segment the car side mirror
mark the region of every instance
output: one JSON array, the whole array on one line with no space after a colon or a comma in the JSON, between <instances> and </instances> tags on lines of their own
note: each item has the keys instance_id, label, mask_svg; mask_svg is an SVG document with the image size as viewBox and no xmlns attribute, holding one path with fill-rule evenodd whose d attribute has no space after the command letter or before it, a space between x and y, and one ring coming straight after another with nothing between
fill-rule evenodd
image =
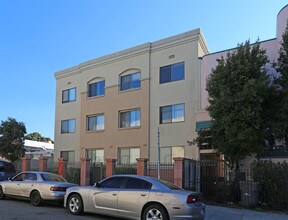
<instances>
[{"instance_id":1,"label":"car side mirror","mask_svg":"<svg viewBox=\"0 0 288 220\"><path fill-rule=\"evenodd\" d=\"M12 181L12 177L9 177L8 180L11 181Z\"/></svg>"},{"instance_id":2,"label":"car side mirror","mask_svg":"<svg viewBox=\"0 0 288 220\"><path fill-rule=\"evenodd\" d=\"M97 182L93 185L98 188L102 185L98 182Z\"/></svg>"}]
</instances>

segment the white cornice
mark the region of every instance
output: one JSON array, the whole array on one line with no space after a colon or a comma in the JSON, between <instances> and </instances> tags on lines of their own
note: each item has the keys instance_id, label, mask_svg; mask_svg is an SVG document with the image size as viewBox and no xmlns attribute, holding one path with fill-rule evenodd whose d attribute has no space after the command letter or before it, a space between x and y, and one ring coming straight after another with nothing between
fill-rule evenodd
<instances>
[{"instance_id":1,"label":"white cornice","mask_svg":"<svg viewBox=\"0 0 288 220\"><path fill-rule=\"evenodd\" d=\"M181 34L169 37L155 42L151 43L151 47L152 51L153 52L165 49L187 43L199 40L200 30L199 28L188 32L185 32Z\"/></svg>"},{"instance_id":2,"label":"white cornice","mask_svg":"<svg viewBox=\"0 0 288 220\"><path fill-rule=\"evenodd\" d=\"M56 79L64 78L73 75L80 74L81 72L101 66L106 65L126 59L141 55L148 53L157 51L194 41L199 41L201 46L204 51L208 51L206 43L200 29L197 29L170 37L151 43L147 43L137 46L124 50L108 55L88 61L79 64L79 65L56 72L54 75Z\"/></svg>"},{"instance_id":3,"label":"white cornice","mask_svg":"<svg viewBox=\"0 0 288 220\"><path fill-rule=\"evenodd\" d=\"M199 37L200 35L199 39L199 43L201 47L205 54L208 54L209 53L209 49L203 34L200 29L200 32Z\"/></svg>"},{"instance_id":4,"label":"white cornice","mask_svg":"<svg viewBox=\"0 0 288 220\"><path fill-rule=\"evenodd\" d=\"M150 52L150 43L146 43L141 45L124 50L108 55L101 57L88 61L81 63L77 66L76 66L56 72L54 75L56 79L62 78L73 75L81 73L83 71L91 69L108 64L126 59L144 54Z\"/></svg>"}]
</instances>

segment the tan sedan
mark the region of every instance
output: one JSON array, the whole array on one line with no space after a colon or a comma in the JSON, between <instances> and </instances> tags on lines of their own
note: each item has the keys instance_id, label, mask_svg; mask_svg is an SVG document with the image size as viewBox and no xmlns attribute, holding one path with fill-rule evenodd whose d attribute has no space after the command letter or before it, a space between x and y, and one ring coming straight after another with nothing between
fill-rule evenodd
<instances>
[{"instance_id":1,"label":"tan sedan","mask_svg":"<svg viewBox=\"0 0 288 220\"><path fill-rule=\"evenodd\" d=\"M4 200L6 196L18 198L30 199L31 204L35 206L39 206L43 201L60 201L64 199L65 192L68 187L74 186L77 184L70 183L60 176L56 174L52 173L44 172L35 172L30 171L24 172L18 174L12 178L7 181L0 182L0 200Z\"/></svg>"},{"instance_id":2,"label":"tan sedan","mask_svg":"<svg viewBox=\"0 0 288 220\"><path fill-rule=\"evenodd\" d=\"M153 220L185 220L183 219L203 220L205 216L205 206L202 201L202 194L196 192L186 191L176 186L171 183L150 177L145 176L127 175L117 175L108 178L92 186L80 187L82 186L72 187L67 189L64 202L64 206L74 215L80 214L83 212L88 212L130 219Z\"/></svg>"}]
</instances>

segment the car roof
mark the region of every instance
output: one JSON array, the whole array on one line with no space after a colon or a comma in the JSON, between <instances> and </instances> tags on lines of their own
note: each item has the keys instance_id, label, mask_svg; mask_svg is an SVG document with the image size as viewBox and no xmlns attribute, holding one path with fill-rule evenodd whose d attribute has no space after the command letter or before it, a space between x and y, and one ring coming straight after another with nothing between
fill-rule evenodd
<instances>
[{"instance_id":1,"label":"car roof","mask_svg":"<svg viewBox=\"0 0 288 220\"><path fill-rule=\"evenodd\" d=\"M132 177L141 179L146 180L153 180L151 181L156 180L158 179L155 177L149 176L145 176L133 174L117 174L119 175L114 175L112 176L127 177Z\"/></svg>"},{"instance_id":2,"label":"car roof","mask_svg":"<svg viewBox=\"0 0 288 220\"><path fill-rule=\"evenodd\" d=\"M114 175L110 177L132 177L141 179L146 180L152 180L155 178L148 176L144 176L129 174L121 174L117 175Z\"/></svg>"},{"instance_id":3,"label":"car roof","mask_svg":"<svg viewBox=\"0 0 288 220\"><path fill-rule=\"evenodd\" d=\"M159 181L158 180L158 179L153 177L147 176L134 175L128 174L122 174L124 175L120 174L122 175L114 175L107 178L118 177L129 177L136 178L140 179L145 180L153 184L155 186L153 187L159 188L157 187L164 188L162 187L169 189L169 188ZM162 179L161 181L163 181ZM171 184L173 184L172 182Z\"/></svg>"},{"instance_id":4,"label":"car roof","mask_svg":"<svg viewBox=\"0 0 288 220\"><path fill-rule=\"evenodd\" d=\"M42 174L50 174L59 175L56 173L47 172L39 171L23 171L19 173L29 173Z\"/></svg>"},{"instance_id":5,"label":"car roof","mask_svg":"<svg viewBox=\"0 0 288 220\"><path fill-rule=\"evenodd\" d=\"M5 163L14 164L12 162L3 160L0 160L1 163Z\"/></svg>"}]
</instances>

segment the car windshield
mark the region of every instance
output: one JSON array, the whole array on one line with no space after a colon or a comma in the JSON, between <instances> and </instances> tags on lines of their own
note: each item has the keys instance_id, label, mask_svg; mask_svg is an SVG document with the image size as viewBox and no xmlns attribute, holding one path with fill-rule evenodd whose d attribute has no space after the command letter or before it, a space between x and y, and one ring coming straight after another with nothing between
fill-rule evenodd
<instances>
[{"instance_id":1,"label":"car windshield","mask_svg":"<svg viewBox=\"0 0 288 220\"><path fill-rule=\"evenodd\" d=\"M65 179L60 176L56 174L42 173L44 174L41 174L42 179L45 181L50 181L63 182L67 182Z\"/></svg>"},{"instance_id":2,"label":"car windshield","mask_svg":"<svg viewBox=\"0 0 288 220\"><path fill-rule=\"evenodd\" d=\"M177 186L172 183L159 179L153 178L155 181L159 182L167 187L172 190L183 190L183 189Z\"/></svg>"},{"instance_id":3,"label":"car windshield","mask_svg":"<svg viewBox=\"0 0 288 220\"><path fill-rule=\"evenodd\" d=\"M0 161L0 172L4 172L5 171L4 162Z\"/></svg>"},{"instance_id":4,"label":"car windshield","mask_svg":"<svg viewBox=\"0 0 288 220\"><path fill-rule=\"evenodd\" d=\"M2 161L0 161L0 172L15 173L15 169L13 164L11 163L6 162Z\"/></svg>"}]
</instances>

